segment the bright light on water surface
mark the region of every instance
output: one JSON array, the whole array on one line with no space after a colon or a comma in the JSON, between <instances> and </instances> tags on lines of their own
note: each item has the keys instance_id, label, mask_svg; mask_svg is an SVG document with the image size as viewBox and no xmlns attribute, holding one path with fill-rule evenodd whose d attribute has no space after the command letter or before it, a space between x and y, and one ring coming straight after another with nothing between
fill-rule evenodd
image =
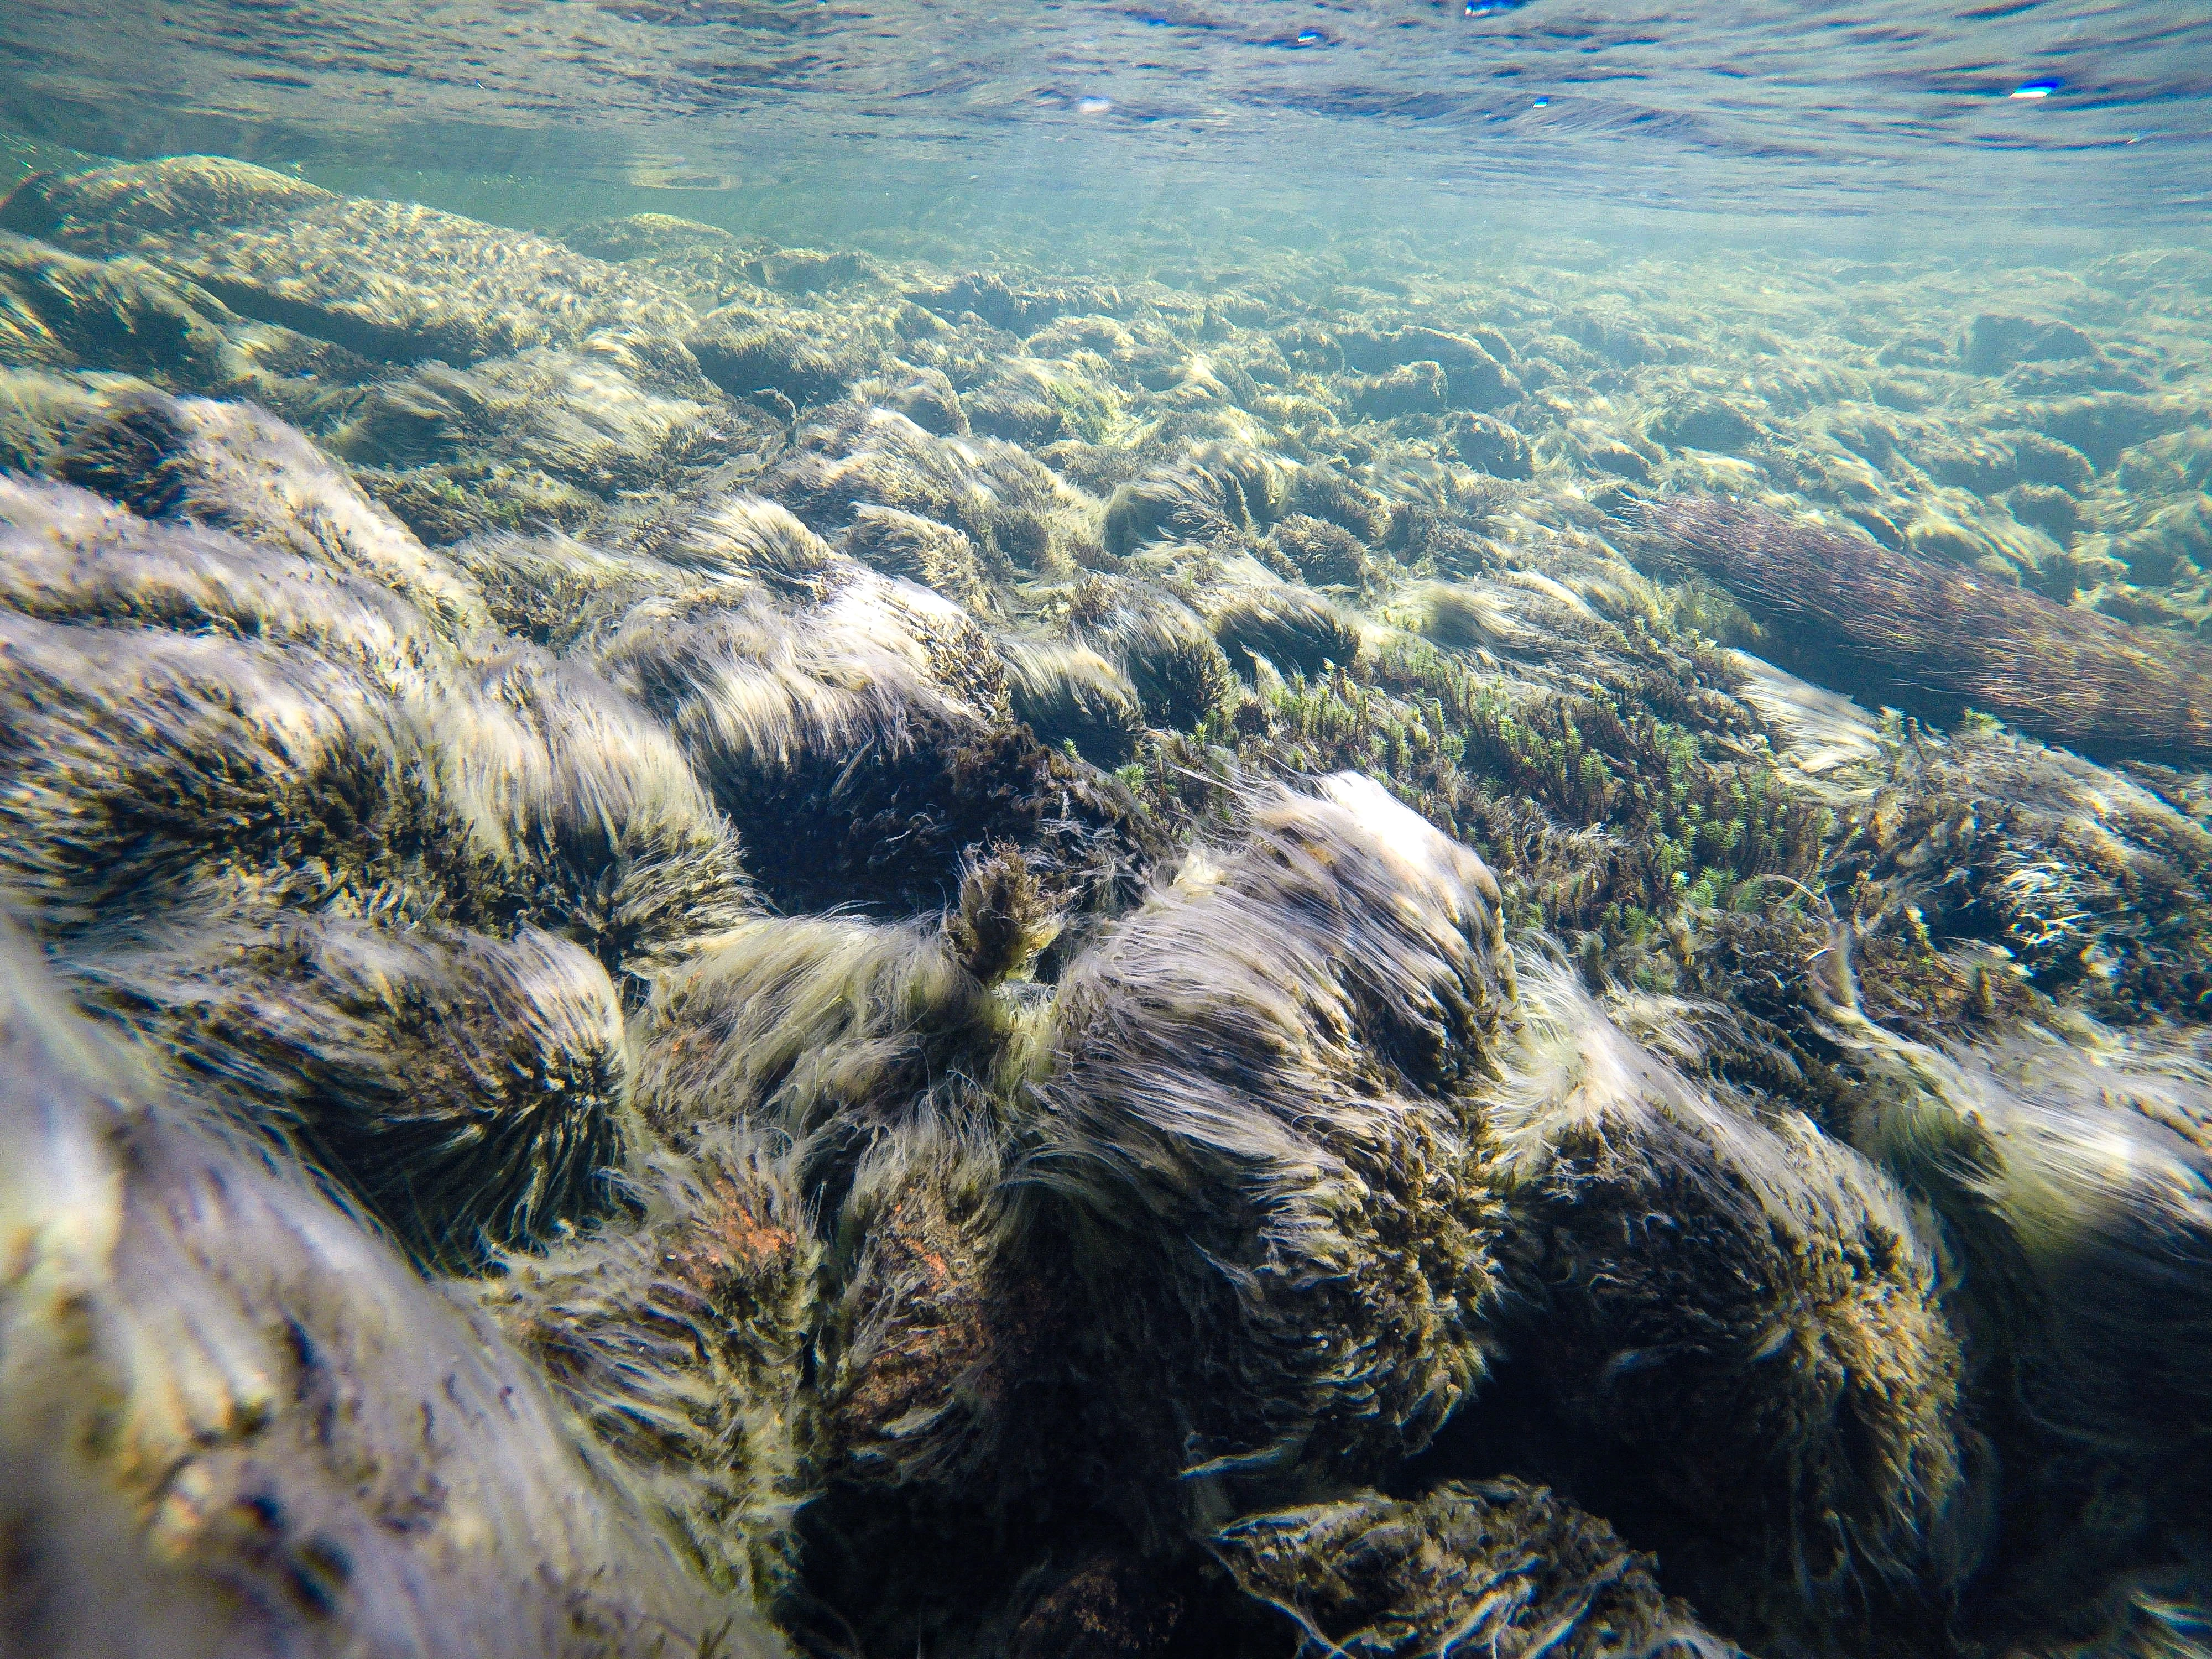
<instances>
[{"instance_id":1,"label":"bright light on water surface","mask_svg":"<svg viewBox=\"0 0 2212 1659\"><path fill-rule=\"evenodd\" d=\"M1109 220L1133 202L1200 199L1237 211L1279 208L1405 226L1437 214L1587 216L1590 228L1653 210L1765 222L1905 215L2008 235L2019 228L2186 223L2204 204L2212 21L2199 7L2061 0L1937 8L1892 0L1847 9L1421 0L1206 0L1148 9L1079 1L641 0L640 3L223 4L210 0L20 0L0 17L0 128L91 153L130 155L198 149L293 165L351 189L444 197L492 212L501 190L664 193L691 217L742 219L768 201L854 223L927 199L966 215L969 174L987 213L1026 200Z\"/></svg>"}]
</instances>

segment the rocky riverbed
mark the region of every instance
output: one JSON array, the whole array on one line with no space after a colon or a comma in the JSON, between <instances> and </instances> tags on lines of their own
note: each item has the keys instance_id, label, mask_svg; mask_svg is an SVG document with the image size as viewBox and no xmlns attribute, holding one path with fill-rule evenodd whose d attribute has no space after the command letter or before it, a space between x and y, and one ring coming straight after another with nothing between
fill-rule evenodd
<instances>
[{"instance_id":1,"label":"rocky riverbed","mask_svg":"<svg viewBox=\"0 0 2212 1659\"><path fill-rule=\"evenodd\" d=\"M2206 1331L2212 1327L2212 256L2130 252L2070 270L1551 250L1445 262L1413 247L1124 246L1109 279L1041 254L975 269L774 242L654 213L522 232L208 157L32 176L0 204L0 867L10 961L1 1494L33 1652L88 1651L70 1609L94 1599L111 1646L176 1652L1382 1654L2184 1653L2202 1636Z\"/></svg>"}]
</instances>

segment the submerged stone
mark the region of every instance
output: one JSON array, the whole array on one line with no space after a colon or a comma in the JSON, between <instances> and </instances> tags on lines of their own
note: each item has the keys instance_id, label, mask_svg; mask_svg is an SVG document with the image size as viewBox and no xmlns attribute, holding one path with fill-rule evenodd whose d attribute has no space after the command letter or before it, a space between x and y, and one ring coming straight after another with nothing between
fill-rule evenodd
<instances>
[{"instance_id":1,"label":"submerged stone","mask_svg":"<svg viewBox=\"0 0 2212 1659\"><path fill-rule=\"evenodd\" d=\"M1009 232L989 270L932 265L912 225L865 252L648 212L526 234L211 157L31 177L0 209L0 848L10 1073L0 1513L35 1650L768 1654L1376 1656L2180 1652L2212 1607L2200 1566L2212 1099L2212 797L2202 631L2212 617L2198 261L2113 257L2067 272L1466 249L1168 236L1146 222Z\"/></svg>"}]
</instances>

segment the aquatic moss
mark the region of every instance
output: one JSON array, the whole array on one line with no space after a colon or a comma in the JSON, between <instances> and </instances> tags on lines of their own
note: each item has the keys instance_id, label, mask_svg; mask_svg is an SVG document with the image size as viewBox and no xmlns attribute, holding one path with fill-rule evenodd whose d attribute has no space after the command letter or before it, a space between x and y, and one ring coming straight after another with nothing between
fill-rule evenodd
<instances>
[{"instance_id":1,"label":"aquatic moss","mask_svg":"<svg viewBox=\"0 0 2212 1659\"><path fill-rule=\"evenodd\" d=\"M1598 930L1631 942L1650 939L1660 919L1684 907L1725 907L1747 879L1768 876L1817 884L1838 822L1833 809L1791 791L1771 767L1753 760L1714 757L1708 740L1615 696L1547 694L1512 701L1450 655L1418 642L1387 647L1372 665L1274 679L1207 717L1187 741L1158 740L1139 786L1156 811L1174 820L1223 809L1232 774L1319 773L1347 768L1370 772L1431 822L1478 849L1499 873L1516 915L1546 927Z\"/></svg>"}]
</instances>

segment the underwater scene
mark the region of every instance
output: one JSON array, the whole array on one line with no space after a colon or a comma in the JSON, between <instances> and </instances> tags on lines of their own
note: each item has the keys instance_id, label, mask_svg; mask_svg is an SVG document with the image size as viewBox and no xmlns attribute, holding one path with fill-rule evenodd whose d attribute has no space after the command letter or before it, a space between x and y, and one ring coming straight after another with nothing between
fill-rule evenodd
<instances>
[{"instance_id":1,"label":"underwater scene","mask_svg":"<svg viewBox=\"0 0 2212 1659\"><path fill-rule=\"evenodd\" d=\"M0 10L0 1656L392 1659L2212 1659L2212 11L2147 0L1691 5L1650 0L13 0Z\"/></svg>"}]
</instances>

